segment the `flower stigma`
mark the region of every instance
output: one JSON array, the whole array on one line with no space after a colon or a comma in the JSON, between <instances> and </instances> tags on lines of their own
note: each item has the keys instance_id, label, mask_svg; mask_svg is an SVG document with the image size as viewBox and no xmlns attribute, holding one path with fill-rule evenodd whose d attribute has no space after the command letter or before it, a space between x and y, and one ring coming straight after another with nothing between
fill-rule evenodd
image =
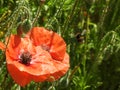
<instances>
[{"instance_id":1,"label":"flower stigma","mask_svg":"<svg viewBox=\"0 0 120 90\"><path fill-rule=\"evenodd\" d=\"M25 65L29 65L31 61L32 55L31 56L30 52L26 51L27 52L23 52L20 56L19 59L20 57L20 63L24 64Z\"/></svg>"}]
</instances>

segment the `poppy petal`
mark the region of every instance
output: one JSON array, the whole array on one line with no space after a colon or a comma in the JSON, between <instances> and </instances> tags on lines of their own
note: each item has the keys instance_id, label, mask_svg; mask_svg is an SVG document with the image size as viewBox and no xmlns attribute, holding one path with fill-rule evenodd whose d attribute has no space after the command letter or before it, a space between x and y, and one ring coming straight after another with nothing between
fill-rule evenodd
<instances>
[{"instance_id":1,"label":"poppy petal","mask_svg":"<svg viewBox=\"0 0 120 90\"><path fill-rule=\"evenodd\" d=\"M39 46L37 47L36 48L36 53L33 57L32 59L32 63L28 66L24 65L17 61L12 61L11 59L8 63L7 61L8 66L8 70L11 75L16 82L21 85L23 85L23 83L24 82L19 81L19 77L23 78L23 79L25 78L32 78L30 79L36 82L42 82L46 80L50 81L54 81L50 79L51 76L55 78L55 80L58 79L66 73L69 68L69 58L68 54L65 54L64 60L62 62L54 60L53 60L48 52L44 50ZM14 70L12 71L11 67L17 68L17 71L14 72ZM28 74L28 76L24 77L25 76L19 73ZM26 79L25 80L24 84L25 83L26 85L29 81L29 79L28 80L27 82ZM16 75L13 74L16 73ZM19 76L20 75L22 76Z\"/></svg>"},{"instance_id":2,"label":"poppy petal","mask_svg":"<svg viewBox=\"0 0 120 90\"><path fill-rule=\"evenodd\" d=\"M15 35L11 35L9 41L7 48L6 57L9 56L12 58L13 58L13 60L17 59L18 57L17 58L18 54L19 49L20 51L21 38L19 36Z\"/></svg>"},{"instance_id":3,"label":"poppy petal","mask_svg":"<svg viewBox=\"0 0 120 90\"><path fill-rule=\"evenodd\" d=\"M51 55L53 58L53 59L58 60L63 60L64 58L64 57L66 50L66 45L64 41L57 33L53 33L51 37L51 46L50 44L51 48L50 46L50 51L49 51Z\"/></svg>"},{"instance_id":4,"label":"poppy petal","mask_svg":"<svg viewBox=\"0 0 120 90\"><path fill-rule=\"evenodd\" d=\"M30 38L21 38L17 35L11 35L8 46L6 54L6 57L10 59L7 59L7 62L9 60L18 60L19 55L23 49L25 52L26 50L32 53L34 53L34 47L29 39ZM11 58L12 58L13 59L11 59Z\"/></svg>"},{"instance_id":5,"label":"poppy petal","mask_svg":"<svg viewBox=\"0 0 120 90\"><path fill-rule=\"evenodd\" d=\"M63 39L56 33L52 31L49 31L42 27L35 27L31 29L30 34L29 34L32 41L33 41L34 45L39 46L43 46L43 49L45 46L50 53L53 58L57 60L63 60L66 49L66 45Z\"/></svg>"},{"instance_id":6,"label":"poppy petal","mask_svg":"<svg viewBox=\"0 0 120 90\"><path fill-rule=\"evenodd\" d=\"M23 71L24 72L20 71L19 70L16 66L16 65L12 63L13 64L8 63L10 64L7 64L7 67L9 72L11 76L14 80L15 82L21 86L24 86L28 84L31 80L29 74Z\"/></svg>"},{"instance_id":7,"label":"poppy petal","mask_svg":"<svg viewBox=\"0 0 120 90\"><path fill-rule=\"evenodd\" d=\"M28 66L23 64L18 61L14 60L9 60L14 58L9 57L9 55L7 55L7 65L8 71L13 79L15 80L15 82L21 86L25 86L27 84L32 80L38 82L38 81L41 82L45 81L48 77L50 75L46 75L50 72L49 71L48 69L46 73L44 70L41 70L41 64L43 63L39 63L37 62L33 64ZM41 58L38 57L39 59L46 58L44 56ZM44 73L46 74L41 74Z\"/></svg>"},{"instance_id":8,"label":"poppy petal","mask_svg":"<svg viewBox=\"0 0 120 90\"><path fill-rule=\"evenodd\" d=\"M65 55L65 56L62 62L56 62L58 61L54 60L54 66L56 67L57 71L50 74L50 78L49 76L48 81L54 81L58 79L62 76L65 75L65 74L68 70L70 66L69 65L69 56L66 52ZM51 77L52 77L52 78L51 79Z\"/></svg>"},{"instance_id":9,"label":"poppy petal","mask_svg":"<svg viewBox=\"0 0 120 90\"><path fill-rule=\"evenodd\" d=\"M37 82L41 82L46 80L49 81L55 81L55 80L60 78L61 76L65 75L65 74L68 70L70 66L69 65L69 57L67 53L66 53L63 61L62 62L54 60L44 60L46 59L40 60L43 58L37 57L41 59L39 60L37 60L36 64L31 66L34 67L35 70L38 70L36 74L36 75L34 75L35 73L32 72L32 74L29 69L27 72L30 72L32 77L30 77L34 80L33 81ZM38 67L36 66L38 63Z\"/></svg>"}]
</instances>

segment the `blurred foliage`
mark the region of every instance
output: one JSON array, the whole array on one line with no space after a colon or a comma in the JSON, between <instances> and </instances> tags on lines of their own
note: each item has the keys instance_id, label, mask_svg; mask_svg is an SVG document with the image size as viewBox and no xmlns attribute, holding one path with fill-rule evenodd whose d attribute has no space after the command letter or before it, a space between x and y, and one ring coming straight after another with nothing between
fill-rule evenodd
<instances>
[{"instance_id":1,"label":"blurred foliage","mask_svg":"<svg viewBox=\"0 0 120 90\"><path fill-rule=\"evenodd\" d=\"M4 53L0 52L0 90L120 90L120 54L119 56L120 50L120 0L0 0L0 40L4 42L5 38L12 33L16 33L16 29L20 24L25 22L25 20L29 20L32 27L37 26L41 26L53 30L61 35L65 40L67 44L67 51L70 56L70 64L71 66L67 74L59 80L55 82L51 83L50 82L38 83L31 82L29 85L23 88L16 84L11 78L7 72L6 68L6 64L5 60ZM23 27L28 29L27 25Z\"/></svg>"}]
</instances>

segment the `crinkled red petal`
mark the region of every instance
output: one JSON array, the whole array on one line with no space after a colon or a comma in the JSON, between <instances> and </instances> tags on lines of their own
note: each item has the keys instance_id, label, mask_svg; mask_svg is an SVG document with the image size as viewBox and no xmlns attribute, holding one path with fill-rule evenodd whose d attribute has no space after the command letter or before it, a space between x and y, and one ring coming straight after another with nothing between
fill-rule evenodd
<instances>
[{"instance_id":1,"label":"crinkled red petal","mask_svg":"<svg viewBox=\"0 0 120 90\"><path fill-rule=\"evenodd\" d=\"M9 42L7 46L6 53L6 59L8 55L10 58L11 56L12 60L14 60L18 58L17 55L18 57L18 51L20 50L21 38L19 36L15 35L11 35L10 38L9 40L8 38ZM7 42L8 42L8 41L7 40Z\"/></svg>"},{"instance_id":2,"label":"crinkled red petal","mask_svg":"<svg viewBox=\"0 0 120 90\"><path fill-rule=\"evenodd\" d=\"M65 75L65 74L68 70L70 66L69 63L69 56L66 52L65 55L65 56L62 62L59 62L53 61L55 69L56 68L57 69L56 72L50 73L50 78L49 76L48 81L54 81L58 79L62 76Z\"/></svg>"},{"instance_id":3,"label":"crinkled red petal","mask_svg":"<svg viewBox=\"0 0 120 90\"><path fill-rule=\"evenodd\" d=\"M29 32L31 32L30 35L31 40L33 41L34 45L39 46L39 45L44 47L48 48L50 53L53 58L54 59L59 60L63 60L66 50L66 45L64 41L58 34L53 32L54 31L49 31L42 27L35 27Z\"/></svg>"},{"instance_id":4,"label":"crinkled red petal","mask_svg":"<svg viewBox=\"0 0 120 90\"><path fill-rule=\"evenodd\" d=\"M7 64L8 70L10 74L15 81L17 83L22 86L25 86L26 85L32 80L36 82L51 81L55 81L55 80L60 78L62 76L68 71L69 67L69 56L66 54L64 59L63 62L59 62L57 61L56 63L56 60L53 60L47 63L43 60L41 62L37 62L32 65L28 66L26 66L20 63L15 61L11 63L9 63ZM50 63L52 64L49 64Z\"/></svg>"},{"instance_id":5,"label":"crinkled red petal","mask_svg":"<svg viewBox=\"0 0 120 90\"><path fill-rule=\"evenodd\" d=\"M7 62L8 70L13 79L20 85L23 86L29 83L31 79L32 80L36 82L42 82L46 80L50 81L54 81L50 79L52 75L53 78L54 76L54 80L58 79L59 78L65 74L69 68L69 57L66 53L65 56L62 62L60 61L53 60L47 51L43 50L41 49L43 48L37 47L36 50L36 55L34 55L32 59L31 64L27 66L28 65L21 64L21 63L17 61L9 60L9 62ZM22 78L24 81L25 82L20 81L22 80L18 78ZM25 77L24 78L24 73L27 76ZM28 80L28 81L25 79L26 77ZM16 70L12 69L15 68L16 68ZM9 58L7 59L11 59L13 58Z\"/></svg>"},{"instance_id":6,"label":"crinkled red petal","mask_svg":"<svg viewBox=\"0 0 120 90\"><path fill-rule=\"evenodd\" d=\"M20 71L18 67L16 67L15 63L13 63L9 64L11 63L7 64L7 67L10 74L16 83L20 85L20 86L24 86L28 84L31 80L31 79L30 75L26 72L22 71ZM21 67L20 64L19 66Z\"/></svg>"}]
</instances>

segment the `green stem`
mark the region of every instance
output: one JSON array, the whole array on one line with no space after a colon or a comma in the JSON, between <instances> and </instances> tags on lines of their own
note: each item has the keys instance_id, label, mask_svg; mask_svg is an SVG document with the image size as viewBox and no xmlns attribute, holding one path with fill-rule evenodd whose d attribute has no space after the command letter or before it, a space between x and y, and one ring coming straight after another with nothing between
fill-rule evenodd
<instances>
[{"instance_id":1,"label":"green stem","mask_svg":"<svg viewBox=\"0 0 120 90\"><path fill-rule=\"evenodd\" d=\"M32 24L33 27L35 25L35 21L36 23L40 15L41 9L41 4L38 8L36 15L36 16L33 21Z\"/></svg>"},{"instance_id":2,"label":"green stem","mask_svg":"<svg viewBox=\"0 0 120 90\"><path fill-rule=\"evenodd\" d=\"M47 27L50 25L52 25L50 24L54 21L52 20L56 20L54 18L56 17L56 15L57 17L60 12L65 2L65 0L64 0L57 11L53 17L49 19L47 24L44 26ZM54 3L55 5L55 2Z\"/></svg>"},{"instance_id":3,"label":"green stem","mask_svg":"<svg viewBox=\"0 0 120 90\"><path fill-rule=\"evenodd\" d=\"M79 0L76 0L74 4L72 9L68 15L67 19L66 20L63 25L63 29L62 34L66 33L65 32L65 29L66 31L69 25L69 21L70 22L72 18L76 8Z\"/></svg>"},{"instance_id":4,"label":"green stem","mask_svg":"<svg viewBox=\"0 0 120 90\"><path fill-rule=\"evenodd\" d=\"M18 13L20 9L25 9L26 10L28 14L26 15L28 15L28 19L30 19L30 12L28 8L24 6L20 6L18 9Z\"/></svg>"}]
</instances>

